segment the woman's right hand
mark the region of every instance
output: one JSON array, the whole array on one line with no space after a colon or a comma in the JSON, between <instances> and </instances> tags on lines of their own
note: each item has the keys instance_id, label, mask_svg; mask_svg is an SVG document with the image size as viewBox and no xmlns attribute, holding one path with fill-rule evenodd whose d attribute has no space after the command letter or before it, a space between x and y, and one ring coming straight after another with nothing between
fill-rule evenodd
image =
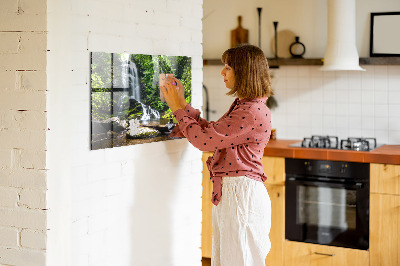
<instances>
[{"instance_id":1,"label":"woman's right hand","mask_svg":"<svg viewBox=\"0 0 400 266\"><path fill-rule=\"evenodd\" d=\"M186 107L187 103L184 95L185 89L183 85L180 80L174 77L168 76L167 79L169 79L172 83L175 82L179 89L178 92L179 101L181 106Z\"/></svg>"}]
</instances>

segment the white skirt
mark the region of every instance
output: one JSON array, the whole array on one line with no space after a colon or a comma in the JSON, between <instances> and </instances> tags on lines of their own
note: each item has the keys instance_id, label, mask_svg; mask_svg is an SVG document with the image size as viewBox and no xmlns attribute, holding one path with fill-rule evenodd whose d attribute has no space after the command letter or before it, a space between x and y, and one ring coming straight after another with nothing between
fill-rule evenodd
<instances>
[{"instance_id":1,"label":"white skirt","mask_svg":"<svg viewBox=\"0 0 400 266\"><path fill-rule=\"evenodd\" d=\"M217 206L213 205L212 218L213 227L212 248L212 266L260 266L265 265L265 259L271 247L269 236L271 221L271 202L267 191L263 183L244 176L238 177L222 177L222 195L221 200Z\"/></svg>"}]
</instances>

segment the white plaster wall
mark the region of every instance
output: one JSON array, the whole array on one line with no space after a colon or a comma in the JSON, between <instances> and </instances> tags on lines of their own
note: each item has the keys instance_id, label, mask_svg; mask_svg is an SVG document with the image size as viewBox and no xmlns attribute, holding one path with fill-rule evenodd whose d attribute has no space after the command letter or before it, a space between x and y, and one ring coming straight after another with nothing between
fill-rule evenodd
<instances>
[{"instance_id":1,"label":"white plaster wall","mask_svg":"<svg viewBox=\"0 0 400 266\"><path fill-rule=\"evenodd\" d=\"M242 26L249 30L249 44L258 45L258 7L262 7L261 18L261 48L268 58L274 56L273 48L274 44L274 30L273 21L279 21L277 31L291 31L295 35L300 37L300 41L304 43L306 47L306 52L304 56L308 58L320 58L324 56L327 39L327 0L283 0L279 1L269 0L255 0L251 1L231 0L204 0L204 16L203 20L204 48L204 58L220 58L221 54L230 46L230 31L236 28L238 24L237 17L242 16ZM384 0L380 1L370 0L356 0L356 41L357 47L360 57L369 57L370 12L387 12L400 10L400 2L397 0ZM277 48L279 53L281 48ZM284 38L280 41L286 41Z\"/></svg>"},{"instance_id":2,"label":"white plaster wall","mask_svg":"<svg viewBox=\"0 0 400 266\"><path fill-rule=\"evenodd\" d=\"M189 145L185 139L90 151L90 80L89 52L119 52L192 56L192 71L193 105L198 108L202 103L202 23L202 0L152 0L148 1L130 0L48 0L48 65L47 69L48 103L48 192L47 196L49 212L47 265L201 265L201 188L202 174L201 153Z\"/></svg>"},{"instance_id":3,"label":"white plaster wall","mask_svg":"<svg viewBox=\"0 0 400 266\"><path fill-rule=\"evenodd\" d=\"M364 72L341 71L337 72L321 72L318 66L282 66L278 69L272 69L274 91L279 107L271 112L273 127L277 129L277 137L283 139L300 139L314 135L336 135L340 138L355 137L376 137L380 144L400 144L400 94L400 66L380 65L367 65ZM300 36L307 49L305 58L323 58L326 45L326 22L327 1L255 1L251 2L233 1L215 1L205 0L203 25L204 39L204 58L220 58L223 51L230 47L229 31L237 26L237 15L243 15L243 27L250 29L250 43L258 45L258 20L257 7L263 7L262 28L262 48L267 56L273 56L270 44L273 39L273 30L272 21L279 21L278 30L290 29ZM357 46L361 57L369 57L369 44L370 12L400 11L400 1L386 0L378 2L370 0L357 0L356 4ZM220 73L222 66L205 66L203 70L205 84L209 90L210 98L209 108L216 113L210 113L210 120L216 120L224 113L232 102L232 98L225 96L226 90ZM232 10L226 7L233 6Z\"/></svg>"}]
</instances>

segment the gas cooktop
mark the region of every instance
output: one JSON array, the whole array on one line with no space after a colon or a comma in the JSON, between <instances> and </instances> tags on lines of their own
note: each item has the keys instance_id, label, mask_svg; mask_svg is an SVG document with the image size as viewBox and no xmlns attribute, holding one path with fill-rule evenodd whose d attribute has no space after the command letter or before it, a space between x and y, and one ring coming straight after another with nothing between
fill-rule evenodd
<instances>
[{"instance_id":1,"label":"gas cooktop","mask_svg":"<svg viewBox=\"0 0 400 266\"><path fill-rule=\"evenodd\" d=\"M322 136L314 135L310 137L305 137L302 142L297 143L288 145L292 147L313 148L334 149L345 150L366 151L370 151L382 145L377 145L376 138L351 137L344 139L339 140L338 136Z\"/></svg>"}]
</instances>

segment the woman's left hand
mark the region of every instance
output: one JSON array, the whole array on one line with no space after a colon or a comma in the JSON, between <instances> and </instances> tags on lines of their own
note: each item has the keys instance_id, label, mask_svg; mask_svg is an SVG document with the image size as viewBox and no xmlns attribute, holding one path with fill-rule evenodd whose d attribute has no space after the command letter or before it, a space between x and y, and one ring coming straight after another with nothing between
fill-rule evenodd
<instances>
[{"instance_id":1,"label":"woman's left hand","mask_svg":"<svg viewBox=\"0 0 400 266\"><path fill-rule=\"evenodd\" d=\"M168 76L164 86L164 87L161 88L164 95L165 100L172 112L174 112L179 109L184 109L185 107L181 105L181 103L180 98L179 98L177 89L180 89L175 85L173 85L174 81L169 77Z\"/></svg>"}]
</instances>

